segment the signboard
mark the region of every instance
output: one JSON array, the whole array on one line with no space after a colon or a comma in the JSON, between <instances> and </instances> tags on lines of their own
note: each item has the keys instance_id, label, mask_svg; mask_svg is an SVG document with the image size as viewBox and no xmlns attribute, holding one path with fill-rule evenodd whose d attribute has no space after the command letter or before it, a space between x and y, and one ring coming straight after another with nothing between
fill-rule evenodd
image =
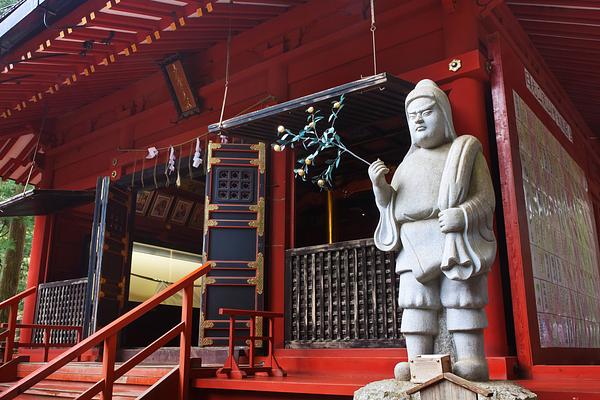
<instances>
[{"instance_id":1,"label":"signboard","mask_svg":"<svg viewBox=\"0 0 600 400\"><path fill-rule=\"evenodd\" d=\"M525 201L538 324L541 347L600 348L600 273L598 267L598 255L593 209L587 189L587 182L584 172L565 150L548 129L519 95L513 91L524 196Z\"/></svg>"},{"instance_id":2,"label":"signboard","mask_svg":"<svg viewBox=\"0 0 600 400\"><path fill-rule=\"evenodd\" d=\"M547 72L533 59L511 46L499 35L493 35L489 41L490 59L494 60L491 78L502 203L504 234L506 241L506 267L509 273L514 320L515 344L519 364L525 374L531 374L535 365L570 364L595 364L600 356L600 273L597 228L594 211L598 206L591 194L596 188L597 173L586 160L589 144L578 128L583 123L570 108L568 98Z\"/></svg>"}]
</instances>

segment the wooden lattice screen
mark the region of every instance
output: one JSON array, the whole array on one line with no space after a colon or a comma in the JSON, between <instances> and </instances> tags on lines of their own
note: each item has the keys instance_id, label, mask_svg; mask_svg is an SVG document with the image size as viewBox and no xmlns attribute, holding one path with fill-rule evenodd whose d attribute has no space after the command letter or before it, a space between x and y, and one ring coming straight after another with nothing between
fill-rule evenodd
<instances>
[{"instance_id":1,"label":"wooden lattice screen","mask_svg":"<svg viewBox=\"0 0 600 400\"><path fill-rule=\"evenodd\" d=\"M400 332L401 310L397 306L397 277L395 273L395 254L391 252L382 252L375 247L372 239L364 239L327 245L323 245L287 250L286 258L286 346L294 348L353 347L375 347L404 346L404 341Z\"/></svg>"},{"instance_id":2,"label":"wooden lattice screen","mask_svg":"<svg viewBox=\"0 0 600 400\"><path fill-rule=\"evenodd\" d=\"M82 326L84 321L85 299L87 283L87 278L74 279L40 284L38 288L35 323L42 324L59 325ZM61 344L76 343L76 331L57 330L51 332L50 339L50 343L57 343ZM43 330L35 329L33 335L33 343L43 343Z\"/></svg>"}]
</instances>

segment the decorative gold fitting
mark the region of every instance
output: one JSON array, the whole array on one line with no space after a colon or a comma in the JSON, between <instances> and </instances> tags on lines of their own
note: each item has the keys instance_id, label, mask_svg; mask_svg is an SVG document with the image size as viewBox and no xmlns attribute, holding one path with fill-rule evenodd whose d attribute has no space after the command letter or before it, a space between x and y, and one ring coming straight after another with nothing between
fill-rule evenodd
<instances>
[{"instance_id":1,"label":"decorative gold fitting","mask_svg":"<svg viewBox=\"0 0 600 400\"><path fill-rule=\"evenodd\" d=\"M208 228L211 227L218 226L218 222L215 220L210 220L210 219L205 222L204 236L205 235L206 235L208 231Z\"/></svg>"},{"instance_id":2,"label":"decorative gold fitting","mask_svg":"<svg viewBox=\"0 0 600 400\"><path fill-rule=\"evenodd\" d=\"M206 276L202 279L201 286L202 290L202 294L204 294L206 290L206 286L210 284L214 284L216 281L217 280L211 277L206 277Z\"/></svg>"},{"instance_id":3,"label":"decorative gold fitting","mask_svg":"<svg viewBox=\"0 0 600 400\"><path fill-rule=\"evenodd\" d=\"M257 294L262 294L264 289L263 284L264 262L264 258L263 254L259 252L257 255L256 261L248 263L248 267L251 268L256 269L256 273L255 277L249 278L247 281L248 284L255 285Z\"/></svg>"},{"instance_id":4,"label":"decorative gold fitting","mask_svg":"<svg viewBox=\"0 0 600 400\"><path fill-rule=\"evenodd\" d=\"M256 257L256 261L248 262L248 267L252 269L258 269L262 270L264 265L264 257L262 253L260 252L259 252Z\"/></svg>"},{"instance_id":5,"label":"decorative gold fitting","mask_svg":"<svg viewBox=\"0 0 600 400\"><path fill-rule=\"evenodd\" d=\"M209 346L213 344L214 343L213 339L207 338L202 338L201 341L201 346Z\"/></svg>"},{"instance_id":6,"label":"decorative gold fitting","mask_svg":"<svg viewBox=\"0 0 600 400\"><path fill-rule=\"evenodd\" d=\"M255 319L255 329L254 336L262 336L263 334L263 317L259 316L258 315ZM263 347L263 341L261 340L256 340L255 342L255 346L259 348Z\"/></svg>"},{"instance_id":7,"label":"decorative gold fitting","mask_svg":"<svg viewBox=\"0 0 600 400\"><path fill-rule=\"evenodd\" d=\"M210 321L203 321L201 326L205 329L208 328L213 328L214 326L214 322Z\"/></svg>"},{"instance_id":8,"label":"decorative gold fitting","mask_svg":"<svg viewBox=\"0 0 600 400\"><path fill-rule=\"evenodd\" d=\"M208 227L211 226L216 226L217 224L216 220L212 220L208 217L210 217L210 211L218 210L218 205L216 205L210 204L208 195L205 199L204 220L205 221L204 228L204 235L206 235L208 231Z\"/></svg>"},{"instance_id":9,"label":"decorative gold fitting","mask_svg":"<svg viewBox=\"0 0 600 400\"><path fill-rule=\"evenodd\" d=\"M254 159L249 162L253 165L257 165L260 173L263 174L265 171L266 166L265 155L266 154L265 149L265 143L261 142L259 142L259 143L251 145L250 149L257 151L258 151L258 159Z\"/></svg>"},{"instance_id":10,"label":"decorative gold fitting","mask_svg":"<svg viewBox=\"0 0 600 400\"><path fill-rule=\"evenodd\" d=\"M456 72L461 69L462 65L462 63L460 59L453 59L449 64L448 68L449 68L450 71L455 72Z\"/></svg>"},{"instance_id":11,"label":"decorative gold fitting","mask_svg":"<svg viewBox=\"0 0 600 400\"><path fill-rule=\"evenodd\" d=\"M265 201L264 197L259 197L257 205L253 205L249 207L249 210L257 213L256 220L249 221L248 225L251 227L257 228L257 233L261 238L264 234L264 228L265 206Z\"/></svg>"},{"instance_id":12,"label":"decorative gold fitting","mask_svg":"<svg viewBox=\"0 0 600 400\"><path fill-rule=\"evenodd\" d=\"M210 140L208 145L207 164L207 171L211 171L211 165L214 164L218 164L222 161L220 159L212 157L212 153L213 149L217 149L221 148L221 144L219 143L214 143Z\"/></svg>"}]
</instances>

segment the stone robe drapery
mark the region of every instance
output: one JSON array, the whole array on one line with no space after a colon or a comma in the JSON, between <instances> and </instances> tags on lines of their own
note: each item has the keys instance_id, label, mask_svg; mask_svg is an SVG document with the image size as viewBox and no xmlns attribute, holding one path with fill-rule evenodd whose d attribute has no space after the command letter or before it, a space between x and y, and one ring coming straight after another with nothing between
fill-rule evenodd
<instances>
[{"instance_id":1,"label":"stone robe drapery","mask_svg":"<svg viewBox=\"0 0 600 400\"><path fill-rule=\"evenodd\" d=\"M493 231L494 194L489 171L481 150L481 144L474 136L464 135L454 140L448 152L442 175L438 196L438 205L439 211L457 207L463 210L465 222L464 230L460 232L450 232L445 234L439 269L451 280L465 280L489 271L496 254L496 242ZM382 251L399 250L403 253L400 224L396 221L395 214L396 192L397 188L393 188L392 199L386 208L379 207L380 219L374 237L376 246ZM412 270L416 278L426 280L430 279L431 271L420 271L418 265L413 265Z\"/></svg>"}]
</instances>

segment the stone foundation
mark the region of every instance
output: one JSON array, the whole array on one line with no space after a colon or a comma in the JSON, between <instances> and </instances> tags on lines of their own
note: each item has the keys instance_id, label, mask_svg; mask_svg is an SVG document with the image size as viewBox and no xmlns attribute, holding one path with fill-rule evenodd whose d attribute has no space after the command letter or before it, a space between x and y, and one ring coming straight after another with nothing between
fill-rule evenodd
<instances>
[{"instance_id":1,"label":"stone foundation","mask_svg":"<svg viewBox=\"0 0 600 400\"><path fill-rule=\"evenodd\" d=\"M354 392L354 400L421 400L418 394L411 396L405 394L406 391L417 385L413 383L405 381L400 381L393 379L372 382ZM537 400L537 395L530 391L520 386L509 381L492 381L488 382L477 382L475 384L494 393L493 397L487 398L479 395L478 400L488 399L493 400Z\"/></svg>"}]
</instances>

